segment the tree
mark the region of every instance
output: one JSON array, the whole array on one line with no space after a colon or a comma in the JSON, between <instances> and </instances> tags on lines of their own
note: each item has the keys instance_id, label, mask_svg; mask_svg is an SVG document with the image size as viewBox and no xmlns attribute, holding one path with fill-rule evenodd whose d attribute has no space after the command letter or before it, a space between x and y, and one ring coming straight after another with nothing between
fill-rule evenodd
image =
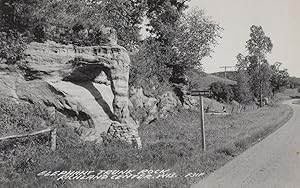
<instances>
[{"instance_id":1,"label":"tree","mask_svg":"<svg viewBox=\"0 0 300 188\"><path fill-rule=\"evenodd\" d=\"M289 80L290 79L289 75L287 71L287 69L280 70L280 66L283 64L279 62L274 63L276 64L271 65L272 74L271 79L271 83L272 91L273 95L274 95L279 92L283 90L287 87L288 87L290 83Z\"/></svg>"},{"instance_id":2,"label":"tree","mask_svg":"<svg viewBox=\"0 0 300 188\"><path fill-rule=\"evenodd\" d=\"M13 64L17 61L21 59L23 56L23 52L25 49L25 45L26 39L25 37L20 35L18 32L10 30L11 31L4 32L0 32L0 63Z\"/></svg>"},{"instance_id":3,"label":"tree","mask_svg":"<svg viewBox=\"0 0 300 188\"><path fill-rule=\"evenodd\" d=\"M253 93L251 92L250 83L250 79L249 75L247 71L247 65L248 63L242 55L243 54L238 54L237 58L238 62L237 66L236 64L237 70L237 84L234 90L235 95L235 99L240 103L242 104L246 104L251 102L253 98Z\"/></svg>"},{"instance_id":4,"label":"tree","mask_svg":"<svg viewBox=\"0 0 300 188\"><path fill-rule=\"evenodd\" d=\"M260 100L260 106L262 106L262 99L263 95L267 97L270 92L270 85L269 81L271 73L270 72L270 67L266 59L266 55L267 53L271 53L273 46L272 42L270 38L266 36L261 26L257 26L253 25L250 29L250 38L246 43L246 48L249 54L246 58L249 63L248 72L251 78L251 88L254 93L255 97L258 97Z\"/></svg>"},{"instance_id":5,"label":"tree","mask_svg":"<svg viewBox=\"0 0 300 188\"><path fill-rule=\"evenodd\" d=\"M173 80L180 77L185 75L188 70L194 70L197 66L198 70L202 66L201 62L204 57L210 56L213 51L213 47L217 44L217 40L220 36L222 29L219 25L206 16L203 10L193 9L193 10L184 14L181 18L178 23L178 28L173 41L171 47L173 54L171 61L167 66L172 67L173 71Z\"/></svg>"},{"instance_id":6,"label":"tree","mask_svg":"<svg viewBox=\"0 0 300 188\"><path fill-rule=\"evenodd\" d=\"M151 35L146 40L148 44L147 45L155 44L155 47L150 47L150 49L160 49L155 51L157 58L155 58L156 64L165 66L171 70L170 82L178 84L184 82L185 73L189 70L201 67L201 60L212 53L212 49L217 43L217 39L220 35L222 28L216 23L206 16L202 10L195 10L185 13L184 11L186 8L185 1L167 0L169 1L147 1L147 10L146 14L149 21L149 25L150 29L148 29Z\"/></svg>"},{"instance_id":7,"label":"tree","mask_svg":"<svg viewBox=\"0 0 300 188\"><path fill-rule=\"evenodd\" d=\"M0 3L0 22L1 26L0 30L6 32L10 30L14 30L21 33L25 31L33 24L35 20L32 18L34 18L33 13L34 9L36 8L39 1L37 0L1 0Z\"/></svg>"},{"instance_id":8,"label":"tree","mask_svg":"<svg viewBox=\"0 0 300 188\"><path fill-rule=\"evenodd\" d=\"M267 97L271 95L271 91L270 80L272 74L270 65L269 64L265 58L261 63L258 62L258 58L255 56L245 56L247 62L248 60L248 65L247 70L250 80L249 79L250 87L254 97L259 99L260 101L260 105L262 105L262 96Z\"/></svg>"},{"instance_id":9,"label":"tree","mask_svg":"<svg viewBox=\"0 0 300 188\"><path fill-rule=\"evenodd\" d=\"M261 26L257 26L253 25L250 29L250 38L246 43L246 48L248 51L250 56L256 56L258 59L258 61L265 59L267 53L271 53L273 46L272 42L270 38L266 36Z\"/></svg>"}]
</instances>

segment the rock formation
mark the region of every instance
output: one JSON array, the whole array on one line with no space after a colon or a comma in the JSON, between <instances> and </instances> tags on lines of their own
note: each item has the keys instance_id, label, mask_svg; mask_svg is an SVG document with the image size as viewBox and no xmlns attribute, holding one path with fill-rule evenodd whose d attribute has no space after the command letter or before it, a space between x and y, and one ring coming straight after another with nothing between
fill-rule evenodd
<instances>
[{"instance_id":1,"label":"rock formation","mask_svg":"<svg viewBox=\"0 0 300 188\"><path fill-rule=\"evenodd\" d=\"M6 67L0 67L0 85L1 89L0 93L1 97L7 97L15 99L17 101L23 101L45 105L54 115L64 115L70 119L69 124L75 127L77 131L84 140L101 142L105 140L106 142L115 139L128 142L134 144L138 143L141 148L137 130L138 126L130 117L128 107L128 82L130 63L129 57L125 48L118 46L114 29L104 29L102 33L102 42L101 46L84 47L75 47L71 45L64 45L49 41L42 43L31 43L25 52L26 58L19 63L18 71L14 72L6 70ZM111 127L121 127L122 131L113 132Z\"/></svg>"},{"instance_id":2,"label":"rock formation","mask_svg":"<svg viewBox=\"0 0 300 188\"><path fill-rule=\"evenodd\" d=\"M139 123L143 123L147 124L150 123L159 117L164 118L168 116L169 114L174 112L176 107L180 104L179 100L174 97L176 95L172 92L167 92L162 95L157 97L157 99L152 97L148 97L144 95L142 87L137 89L138 88L131 87L129 92L130 96L130 100L131 102L130 107L131 113L135 116L134 119Z\"/></svg>"},{"instance_id":3,"label":"rock formation","mask_svg":"<svg viewBox=\"0 0 300 188\"><path fill-rule=\"evenodd\" d=\"M117 38L114 29L104 29L103 34L108 39L103 41L106 42L102 46L80 47L75 47L75 62L78 67L73 73L65 78L65 80L71 80L75 81L83 75L92 80L99 79L99 76L105 77L105 74L110 83L111 89L114 95L113 103L113 107L114 113L120 122L121 123L128 123L127 120L129 118L128 101L128 84L130 64L130 59L126 49L118 45L117 44Z\"/></svg>"},{"instance_id":4,"label":"rock formation","mask_svg":"<svg viewBox=\"0 0 300 188\"><path fill-rule=\"evenodd\" d=\"M64 80L75 81L82 80L82 78L89 80L93 80L97 82L101 81L106 83L106 85L110 85L113 96L113 100L112 104L113 112L110 118L114 121L114 125L117 121L118 122L126 126L123 131L127 129L127 134L135 135L134 138L137 137L137 124L136 126L130 117L128 106L128 84L130 64L130 59L126 49L118 45L117 44L117 38L114 30L105 28L102 32L102 35L105 36L101 46L81 47L75 47L75 61L74 63L76 67L74 71L69 75L64 78ZM106 80L109 80L108 84Z\"/></svg>"}]
</instances>

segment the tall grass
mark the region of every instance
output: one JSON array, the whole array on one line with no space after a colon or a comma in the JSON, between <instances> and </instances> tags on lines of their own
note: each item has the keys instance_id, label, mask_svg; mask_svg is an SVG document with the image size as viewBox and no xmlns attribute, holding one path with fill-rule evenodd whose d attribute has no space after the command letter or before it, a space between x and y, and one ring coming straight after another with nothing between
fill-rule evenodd
<instances>
[{"instance_id":1,"label":"tall grass","mask_svg":"<svg viewBox=\"0 0 300 188\"><path fill-rule=\"evenodd\" d=\"M0 185L17 187L105 187L189 187L190 184L199 180L199 178L185 178L184 176L189 173L204 173L208 174L218 168L256 142L258 138L266 135L281 125L287 120L292 111L286 106L282 105L262 108L261 109L224 117L214 116L205 116L207 141L207 152L203 154L200 144L201 141L199 112L184 110L170 116L166 119L160 119L148 125L141 125L139 130L142 141L144 147L140 151L122 143L114 143L107 147L100 144L85 142L81 142L76 134L69 128L64 126L64 122L51 122L44 113L40 113L36 114L32 113L32 116L43 119L47 126L56 126L58 129L58 137L57 150L53 153L47 144L48 140L47 136L37 137L5 143L0 143ZM107 170L109 169L116 169L120 170L133 169L139 170L146 169L170 169L178 174L178 178L151 180L141 180L123 179L119 180L69 181L58 181L53 177L37 177L36 173L46 170L50 171L63 170ZM17 116L17 114L12 114L10 110L6 112L11 116ZM18 105L13 108L25 108ZM22 119L26 118L26 116L18 116ZM15 126L14 122L8 122ZM21 109L18 113L23 113Z\"/></svg>"}]
</instances>

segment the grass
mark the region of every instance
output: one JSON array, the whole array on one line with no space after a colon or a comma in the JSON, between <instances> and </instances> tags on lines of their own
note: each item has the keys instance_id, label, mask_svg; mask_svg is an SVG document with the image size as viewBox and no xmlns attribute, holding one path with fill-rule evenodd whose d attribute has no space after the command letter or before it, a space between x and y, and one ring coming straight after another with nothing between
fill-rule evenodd
<instances>
[{"instance_id":1,"label":"grass","mask_svg":"<svg viewBox=\"0 0 300 188\"><path fill-rule=\"evenodd\" d=\"M165 119L161 119L148 125L141 125L139 130L144 148L140 150L134 149L126 145L119 143L113 143L110 147L105 147L99 144L93 143L85 143L81 142L73 131L66 127L63 122L52 124L43 116L51 126L57 126L58 130L58 136L57 151L53 152L49 149L47 137L34 138L10 142L1 143L0 148L0 186L9 187L86 187L90 188L103 187L134 187L138 188L149 187L189 187L191 183L199 181L199 178L185 178L184 176L189 173L203 173L208 174L221 166L271 132L275 130L288 120L293 111L286 105L275 105L270 107L266 107L253 111L227 116L218 116L208 115L205 117L207 142L207 153L203 153L200 146L201 137L199 123L200 123L199 112L184 110L180 111ZM121 170L132 169L140 170L145 169L170 169L178 175L178 177L169 179L168 178L155 180L138 180L124 179L118 180L70 181L56 181L56 179L51 177L37 177L36 173L46 170L56 171L57 170L102 170L115 169Z\"/></svg>"}]
</instances>

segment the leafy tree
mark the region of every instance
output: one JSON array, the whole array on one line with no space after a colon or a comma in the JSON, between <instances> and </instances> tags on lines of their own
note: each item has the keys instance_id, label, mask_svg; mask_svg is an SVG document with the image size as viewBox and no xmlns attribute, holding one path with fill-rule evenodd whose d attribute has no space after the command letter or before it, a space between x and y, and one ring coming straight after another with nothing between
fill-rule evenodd
<instances>
[{"instance_id":1,"label":"leafy tree","mask_svg":"<svg viewBox=\"0 0 300 188\"><path fill-rule=\"evenodd\" d=\"M235 95L235 99L240 103L242 104L246 104L252 101L253 95L252 91L251 93L250 83L250 79L249 75L247 71L247 61L245 61L245 58L241 55L243 54L239 54L237 57L238 61L237 68L237 76L236 82L237 80L237 84L234 90Z\"/></svg>"},{"instance_id":2,"label":"leafy tree","mask_svg":"<svg viewBox=\"0 0 300 188\"><path fill-rule=\"evenodd\" d=\"M15 30L22 33L23 32L30 27L30 25L34 23L32 17L33 19L33 15L32 13L35 8L37 5L38 1L36 0L1 0L0 3L0 15L1 31L4 31Z\"/></svg>"},{"instance_id":3,"label":"leafy tree","mask_svg":"<svg viewBox=\"0 0 300 188\"><path fill-rule=\"evenodd\" d=\"M177 29L177 23L180 19L183 13L183 11L188 7L185 3L189 0L148 0L146 1L147 7L146 15L149 22L148 26L151 28L147 30L152 34L153 38L154 37L162 43L167 46L171 44L170 43L173 39Z\"/></svg>"},{"instance_id":4,"label":"leafy tree","mask_svg":"<svg viewBox=\"0 0 300 188\"><path fill-rule=\"evenodd\" d=\"M273 46L272 42L270 38L266 36L261 26L257 26L253 25L250 29L250 39L246 43L246 48L249 55L242 57L240 54L239 58L244 60L239 60L243 64L240 66L246 67L250 80L250 86L254 96L260 99L260 105L262 105L262 96L269 96L271 92L270 80L271 76L271 69L266 59L266 55L272 51Z\"/></svg>"},{"instance_id":5,"label":"leafy tree","mask_svg":"<svg viewBox=\"0 0 300 188\"><path fill-rule=\"evenodd\" d=\"M23 52L25 49L25 47L26 37L15 31L11 30L7 32L0 32L0 63L13 64L17 61L21 59L23 56Z\"/></svg>"},{"instance_id":6,"label":"leafy tree","mask_svg":"<svg viewBox=\"0 0 300 188\"><path fill-rule=\"evenodd\" d=\"M282 63L278 62L272 65L271 66L272 73L271 80L272 91L273 95L274 95L279 92L284 90L289 84L289 75L287 71L287 69L280 70L280 65L281 67Z\"/></svg>"},{"instance_id":7,"label":"leafy tree","mask_svg":"<svg viewBox=\"0 0 300 188\"><path fill-rule=\"evenodd\" d=\"M250 56L256 56L258 59L258 61L265 59L267 53L269 53L272 51L273 45L271 39L265 35L265 34L262 27L253 25L250 29L250 38L246 43L246 48L248 51Z\"/></svg>"},{"instance_id":8,"label":"leafy tree","mask_svg":"<svg viewBox=\"0 0 300 188\"><path fill-rule=\"evenodd\" d=\"M152 60L158 66L165 65L171 72L170 82L174 83L181 83L185 81L184 77L186 72L197 67L201 67L201 60L205 57L210 55L212 51L212 47L217 44L216 40L220 35L222 28L205 15L202 10L194 10L190 12L184 13L186 8L185 1L167 0L169 1L147 1L147 10L146 14L149 21L149 31L151 35L146 41L146 42L150 49L157 49L150 53L156 53L156 58ZM155 47L150 47L151 45L155 45Z\"/></svg>"},{"instance_id":9,"label":"leafy tree","mask_svg":"<svg viewBox=\"0 0 300 188\"><path fill-rule=\"evenodd\" d=\"M143 87L145 90L147 86L149 89L153 87L159 87L163 85L168 85L168 81L171 76L171 70L164 63L164 61L167 61L167 57L163 53L162 48L157 41L152 38L148 38L143 42L138 51L134 52L136 53L132 55L132 65L130 71L130 77L129 84L138 87Z\"/></svg>"},{"instance_id":10,"label":"leafy tree","mask_svg":"<svg viewBox=\"0 0 300 188\"><path fill-rule=\"evenodd\" d=\"M249 63L247 70L248 73L250 78L250 84L251 90L253 93L254 97L263 99L262 98L263 96L267 97L271 95L271 87L270 83L271 75L272 75L271 68L269 64L265 58L262 63L258 63L257 57L255 56L246 56L246 61L250 62Z\"/></svg>"},{"instance_id":11,"label":"leafy tree","mask_svg":"<svg viewBox=\"0 0 300 188\"><path fill-rule=\"evenodd\" d=\"M213 51L212 47L214 47L217 43L217 38L219 38L222 28L217 24L205 15L203 10L195 9L189 12L184 14L179 21L178 28L171 46L173 57L172 55L171 62L166 66L172 67L173 71L173 80L187 74L186 73L187 71L192 70L196 68L201 68L202 65L201 62L204 57L210 56Z\"/></svg>"}]
</instances>

